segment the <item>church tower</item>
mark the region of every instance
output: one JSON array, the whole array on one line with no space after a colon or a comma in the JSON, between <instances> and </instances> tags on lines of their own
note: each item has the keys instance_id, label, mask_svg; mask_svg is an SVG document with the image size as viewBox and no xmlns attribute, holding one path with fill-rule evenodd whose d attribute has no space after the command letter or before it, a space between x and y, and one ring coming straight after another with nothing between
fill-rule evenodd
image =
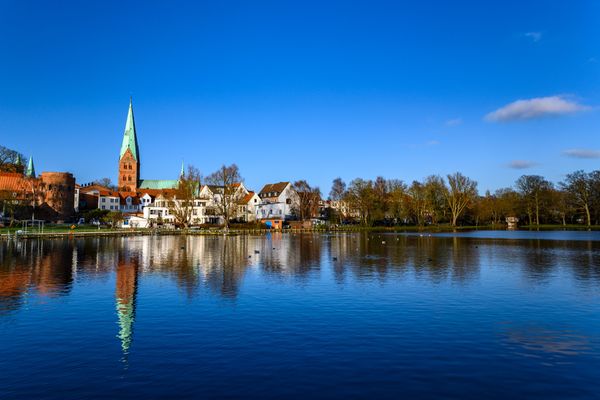
<instances>
[{"instance_id":1,"label":"church tower","mask_svg":"<svg viewBox=\"0 0 600 400\"><path fill-rule=\"evenodd\" d=\"M118 189L126 191L136 191L140 177L140 162L139 151L134 120L132 104L131 98L126 122L122 145L120 150L119 167Z\"/></svg>"}]
</instances>

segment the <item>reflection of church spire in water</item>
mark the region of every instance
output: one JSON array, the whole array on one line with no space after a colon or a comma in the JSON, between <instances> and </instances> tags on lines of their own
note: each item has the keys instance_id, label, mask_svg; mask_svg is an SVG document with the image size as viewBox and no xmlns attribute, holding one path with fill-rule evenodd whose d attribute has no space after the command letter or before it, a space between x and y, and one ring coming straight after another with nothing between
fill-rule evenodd
<instances>
[{"instance_id":1,"label":"reflection of church spire in water","mask_svg":"<svg viewBox=\"0 0 600 400\"><path fill-rule=\"evenodd\" d=\"M122 353L127 354L131 345L133 334L133 326L135 319L136 296L137 290L137 270L138 272L137 262L130 262L119 260L116 272L116 309L118 316L119 332L117 337L121 340Z\"/></svg>"}]
</instances>

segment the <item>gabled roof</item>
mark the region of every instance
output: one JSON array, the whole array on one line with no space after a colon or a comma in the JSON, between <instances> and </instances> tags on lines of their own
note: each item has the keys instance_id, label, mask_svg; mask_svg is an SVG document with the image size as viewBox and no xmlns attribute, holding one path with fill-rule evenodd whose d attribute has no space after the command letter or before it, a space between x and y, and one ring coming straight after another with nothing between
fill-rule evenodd
<instances>
[{"instance_id":1,"label":"gabled roof","mask_svg":"<svg viewBox=\"0 0 600 400\"><path fill-rule=\"evenodd\" d=\"M108 190L104 190L102 189L103 190L98 190L99 196L106 197L119 197L119 193L117 192L112 191Z\"/></svg>"},{"instance_id":2,"label":"gabled roof","mask_svg":"<svg viewBox=\"0 0 600 400\"><path fill-rule=\"evenodd\" d=\"M289 182L277 182L279 183L267 184L265 185L259 193L259 195L265 195L268 193L274 192L279 194L280 193L289 185Z\"/></svg>"},{"instance_id":3,"label":"gabled roof","mask_svg":"<svg viewBox=\"0 0 600 400\"><path fill-rule=\"evenodd\" d=\"M205 185L205 187L209 189L211 192L216 193L222 193L223 191L223 186L217 185Z\"/></svg>"},{"instance_id":4,"label":"gabled roof","mask_svg":"<svg viewBox=\"0 0 600 400\"><path fill-rule=\"evenodd\" d=\"M153 198L154 198L158 197L162 195L164 197L170 197L174 195L176 191L175 189L143 189L138 192L142 196L146 194L147 194Z\"/></svg>"},{"instance_id":5,"label":"gabled roof","mask_svg":"<svg viewBox=\"0 0 600 400\"><path fill-rule=\"evenodd\" d=\"M140 180L138 187L138 189L151 189L157 190L170 189L176 189L179 184L179 180L149 180Z\"/></svg>"},{"instance_id":6,"label":"gabled roof","mask_svg":"<svg viewBox=\"0 0 600 400\"><path fill-rule=\"evenodd\" d=\"M239 202L239 204L244 204L244 205L249 203L255 195L255 192L248 192Z\"/></svg>"},{"instance_id":7,"label":"gabled roof","mask_svg":"<svg viewBox=\"0 0 600 400\"><path fill-rule=\"evenodd\" d=\"M128 197L131 197L132 199L132 204L136 205L140 204L140 200L137 193L135 192L118 192L119 197L122 202L125 202Z\"/></svg>"},{"instance_id":8,"label":"gabled roof","mask_svg":"<svg viewBox=\"0 0 600 400\"><path fill-rule=\"evenodd\" d=\"M129 148L134 158L138 162L140 162L139 157L139 149L137 139L132 104L131 98L126 122L122 145L120 152L120 160Z\"/></svg>"}]
</instances>

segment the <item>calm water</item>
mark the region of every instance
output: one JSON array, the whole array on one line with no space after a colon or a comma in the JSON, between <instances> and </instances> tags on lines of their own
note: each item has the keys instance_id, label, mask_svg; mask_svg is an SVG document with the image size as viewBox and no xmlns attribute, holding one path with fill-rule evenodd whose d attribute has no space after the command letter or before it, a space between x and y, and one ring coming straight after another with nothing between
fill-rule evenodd
<instances>
[{"instance_id":1,"label":"calm water","mask_svg":"<svg viewBox=\"0 0 600 400\"><path fill-rule=\"evenodd\" d=\"M517 233L501 238L395 235L273 235L265 237L154 237L37 241L0 243L0 398L88 399L93 398L400 398L591 398L600 396L600 234L589 232L575 238L568 232L549 237L544 232L524 238Z\"/></svg>"}]
</instances>

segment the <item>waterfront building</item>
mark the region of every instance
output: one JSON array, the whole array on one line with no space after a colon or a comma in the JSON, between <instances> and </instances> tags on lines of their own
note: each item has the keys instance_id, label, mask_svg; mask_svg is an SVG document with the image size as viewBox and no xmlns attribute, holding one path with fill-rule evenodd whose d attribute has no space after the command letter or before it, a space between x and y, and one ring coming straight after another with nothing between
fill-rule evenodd
<instances>
[{"instance_id":1,"label":"waterfront building","mask_svg":"<svg viewBox=\"0 0 600 400\"><path fill-rule=\"evenodd\" d=\"M154 190L176 189L179 183L179 179L171 180L158 180L140 179L141 166L139 145L138 142L133 109L131 98L130 102L120 151L119 160L118 190L128 192L139 192L145 189Z\"/></svg>"},{"instance_id":2,"label":"waterfront building","mask_svg":"<svg viewBox=\"0 0 600 400\"><path fill-rule=\"evenodd\" d=\"M167 180L141 179L141 155L135 123L133 106L130 98L129 107L119 154L118 181L116 190L95 184L82 185L78 190L78 204L82 210L95 208L111 211L120 211L124 213L124 227L140 226L151 226L158 224L177 225L176 210L181 210L188 199L177 198L177 190L180 180ZM222 224L224 219L220 212L225 193L223 186L203 185L193 200L190 225L214 224ZM233 184L233 195L226 200L233 202L234 211L231 220L239 222L251 222L256 220L256 209L260 203L268 201L272 204L276 203L275 198L263 199L256 193L249 191L242 182ZM275 197L280 196L284 202L289 189L283 187L284 195L272 193ZM184 175L184 167L182 163L179 179ZM289 207L283 207L282 212L290 213ZM275 190L280 186L274 185Z\"/></svg>"},{"instance_id":3,"label":"waterfront building","mask_svg":"<svg viewBox=\"0 0 600 400\"><path fill-rule=\"evenodd\" d=\"M290 182L267 183L259 193L260 203L255 206L255 219L265 223L270 226L281 228L282 222L294 218L294 211L298 206L299 200L298 195L293 188Z\"/></svg>"},{"instance_id":4,"label":"waterfront building","mask_svg":"<svg viewBox=\"0 0 600 400\"><path fill-rule=\"evenodd\" d=\"M27 167L23 167L21 158L17 155L10 172L0 172L0 218L8 218L27 219L34 218L52 221L59 221L69 219L74 215L75 209L74 203L75 199L75 179L71 173L63 172L43 172L37 177L32 158L30 158Z\"/></svg>"}]
</instances>

